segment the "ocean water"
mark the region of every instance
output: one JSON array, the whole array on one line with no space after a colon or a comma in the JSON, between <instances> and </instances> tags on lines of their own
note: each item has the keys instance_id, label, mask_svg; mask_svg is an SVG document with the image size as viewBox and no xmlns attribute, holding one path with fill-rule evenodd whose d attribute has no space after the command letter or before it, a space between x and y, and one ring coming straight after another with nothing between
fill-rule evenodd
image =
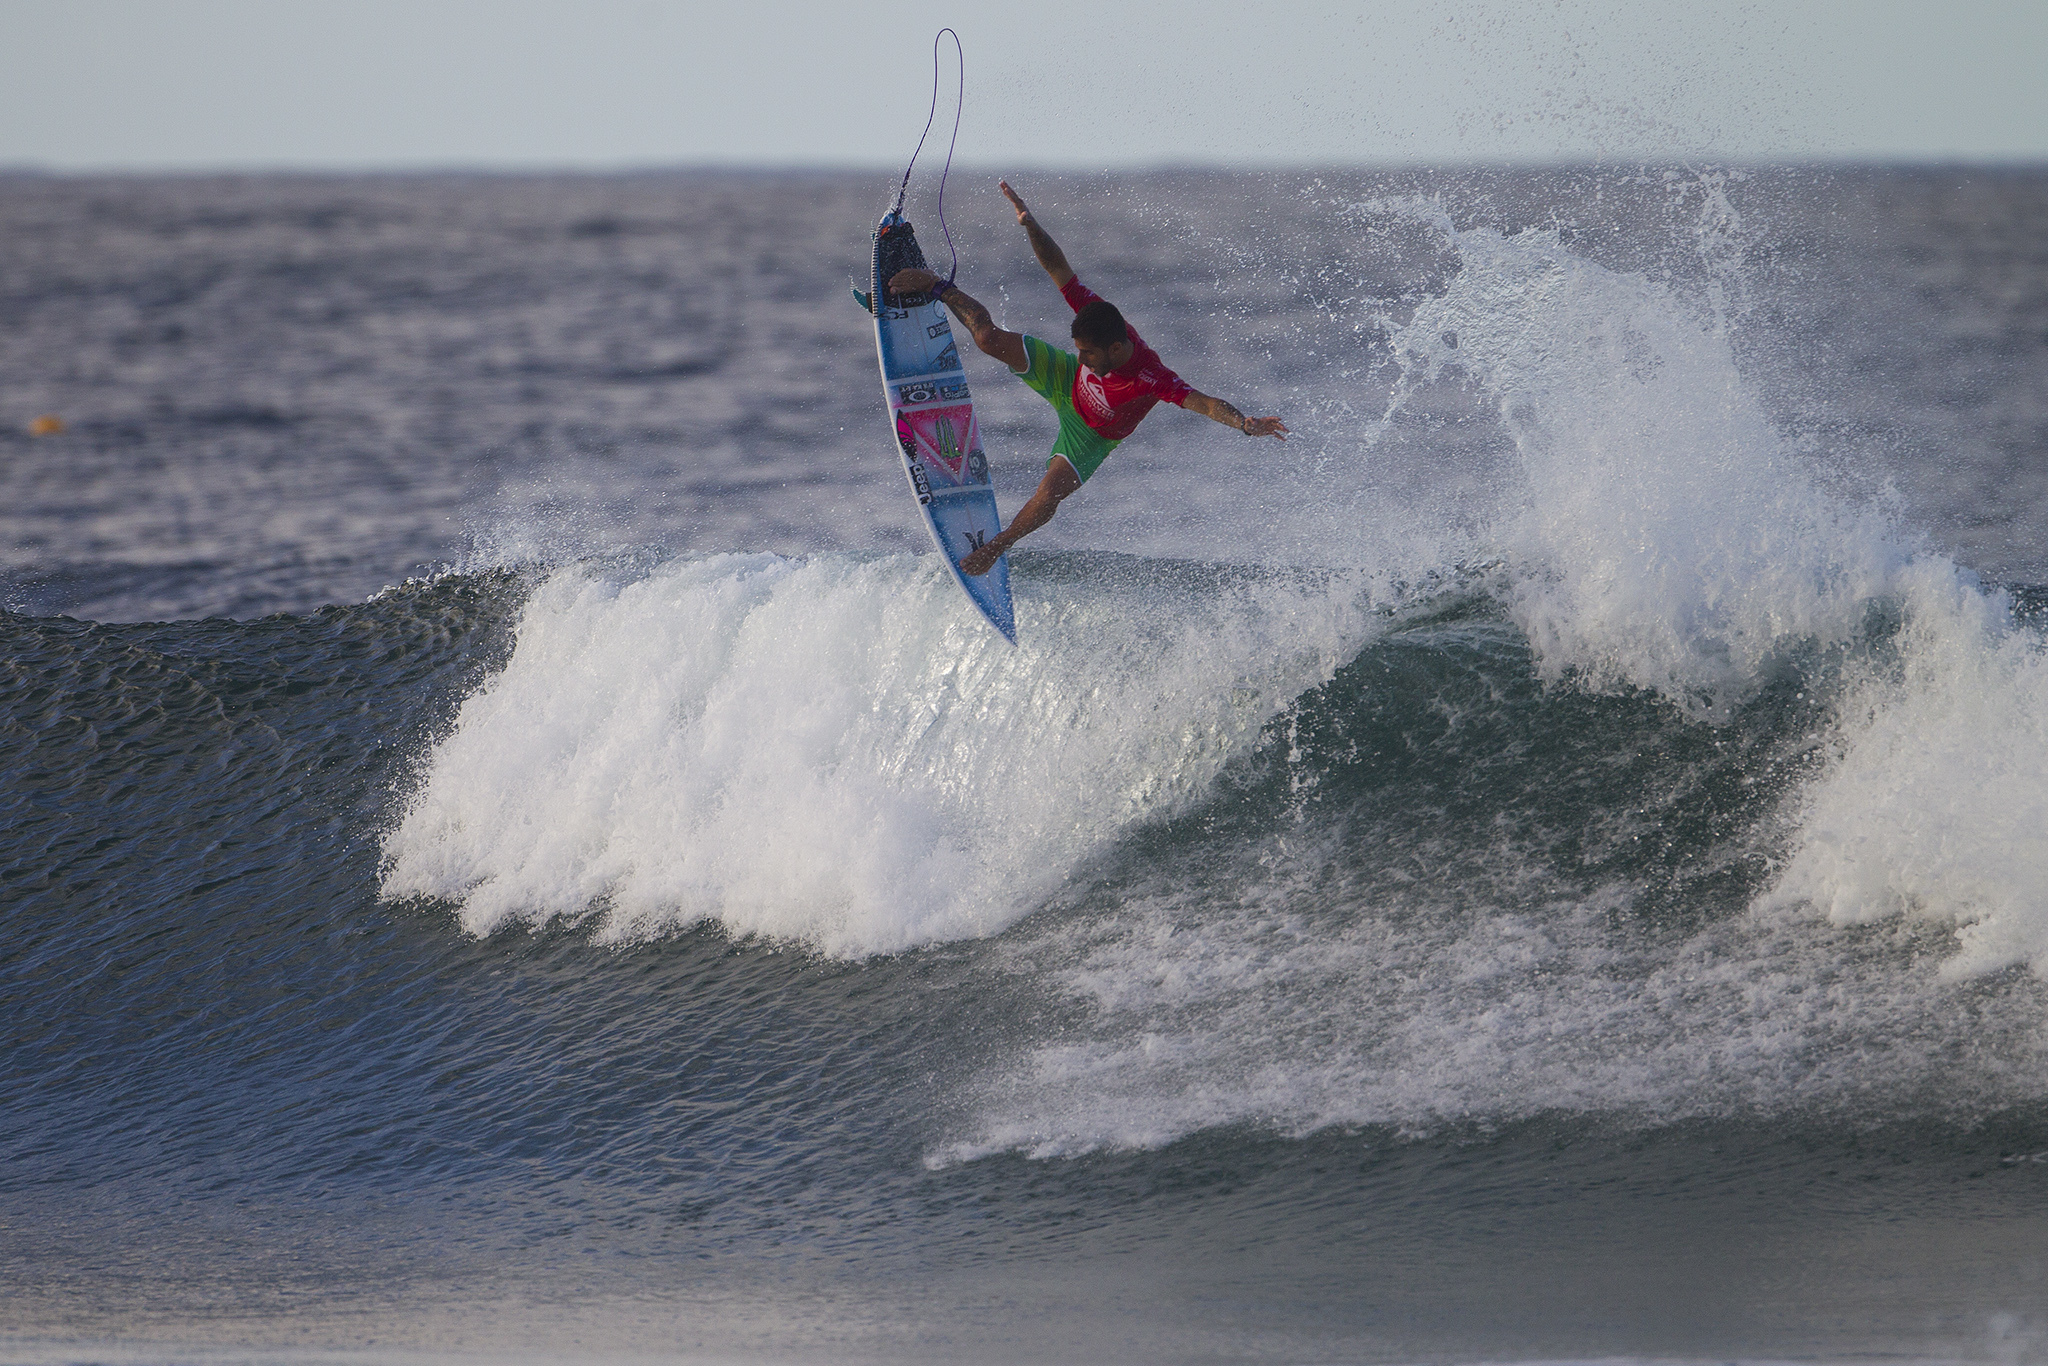
<instances>
[{"instance_id":1,"label":"ocean water","mask_svg":"<svg viewBox=\"0 0 2048 1366\"><path fill-rule=\"evenodd\" d=\"M0 1067L0 1361L863 1361L2048 1360L2048 174L2031 168L1657 169L1013 177L1083 272L1192 383L1295 428L1281 446L1163 408L1014 560L1020 646L1004 645L935 565L884 424L866 318L847 296L891 187L883 174L0 179ZM1011 326L1061 336L1065 312L982 173L948 188L963 281ZM1053 429L1044 404L977 357L968 369L1005 514L1036 482Z\"/></svg>"}]
</instances>

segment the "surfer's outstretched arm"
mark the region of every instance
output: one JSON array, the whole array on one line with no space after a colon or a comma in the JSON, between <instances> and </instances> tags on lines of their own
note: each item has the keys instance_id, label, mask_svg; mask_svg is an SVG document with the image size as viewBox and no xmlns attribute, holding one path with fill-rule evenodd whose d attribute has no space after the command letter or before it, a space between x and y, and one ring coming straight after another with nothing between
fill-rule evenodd
<instances>
[{"instance_id":1,"label":"surfer's outstretched arm","mask_svg":"<svg viewBox=\"0 0 2048 1366\"><path fill-rule=\"evenodd\" d=\"M1037 260L1051 277L1055 285L1063 289L1076 275L1058 245L1038 223L1029 209L1007 182L999 182L999 189L1015 210L1018 223L1025 228Z\"/></svg>"},{"instance_id":2,"label":"surfer's outstretched arm","mask_svg":"<svg viewBox=\"0 0 2048 1366\"><path fill-rule=\"evenodd\" d=\"M1277 416L1249 418L1229 402L1192 390L1180 404L1185 410L1198 413L1251 436L1272 436L1284 442L1289 430Z\"/></svg>"},{"instance_id":3,"label":"surfer's outstretched arm","mask_svg":"<svg viewBox=\"0 0 2048 1366\"><path fill-rule=\"evenodd\" d=\"M940 277L928 270L911 267L897 272L886 286L892 294L931 292L934 286L940 286L939 298L968 329L978 349L1008 365L1014 371L1023 372L1029 365L1021 334L997 327L986 307L956 286L942 284Z\"/></svg>"}]
</instances>

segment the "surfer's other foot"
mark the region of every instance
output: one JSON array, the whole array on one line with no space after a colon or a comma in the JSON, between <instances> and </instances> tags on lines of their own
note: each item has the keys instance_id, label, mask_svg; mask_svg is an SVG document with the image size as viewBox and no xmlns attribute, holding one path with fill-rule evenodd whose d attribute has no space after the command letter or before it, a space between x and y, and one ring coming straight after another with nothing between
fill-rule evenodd
<instances>
[{"instance_id":1,"label":"surfer's other foot","mask_svg":"<svg viewBox=\"0 0 2048 1366\"><path fill-rule=\"evenodd\" d=\"M992 546L984 546L977 549L960 561L959 568L964 575L975 577L981 576L990 570L1002 553L999 548Z\"/></svg>"}]
</instances>

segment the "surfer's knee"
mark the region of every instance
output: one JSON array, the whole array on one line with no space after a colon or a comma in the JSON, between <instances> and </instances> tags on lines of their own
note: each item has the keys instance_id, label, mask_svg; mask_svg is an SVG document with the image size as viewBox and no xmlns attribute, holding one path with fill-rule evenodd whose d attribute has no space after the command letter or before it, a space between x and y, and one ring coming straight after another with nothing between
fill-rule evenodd
<instances>
[{"instance_id":1,"label":"surfer's knee","mask_svg":"<svg viewBox=\"0 0 2048 1366\"><path fill-rule=\"evenodd\" d=\"M1056 453L1049 462L1047 472L1041 484L1041 490L1051 501L1053 507L1080 489L1083 483L1074 467L1064 453Z\"/></svg>"}]
</instances>

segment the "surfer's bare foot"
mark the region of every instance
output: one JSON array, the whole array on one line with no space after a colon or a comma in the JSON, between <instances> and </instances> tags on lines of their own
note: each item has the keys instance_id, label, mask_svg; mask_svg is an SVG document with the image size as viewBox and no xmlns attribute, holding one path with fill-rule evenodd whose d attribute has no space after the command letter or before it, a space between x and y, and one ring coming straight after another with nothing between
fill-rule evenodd
<instances>
[{"instance_id":1,"label":"surfer's bare foot","mask_svg":"<svg viewBox=\"0 0 2048 1366\"><path fill-rule=\"evenodd\" d=\"M991 543L982 546L971 553L960 562L960 568L963 574L972 577L978 577L988 572L1002 555L1003 548Z\"/></svg>"}]
</instances>

